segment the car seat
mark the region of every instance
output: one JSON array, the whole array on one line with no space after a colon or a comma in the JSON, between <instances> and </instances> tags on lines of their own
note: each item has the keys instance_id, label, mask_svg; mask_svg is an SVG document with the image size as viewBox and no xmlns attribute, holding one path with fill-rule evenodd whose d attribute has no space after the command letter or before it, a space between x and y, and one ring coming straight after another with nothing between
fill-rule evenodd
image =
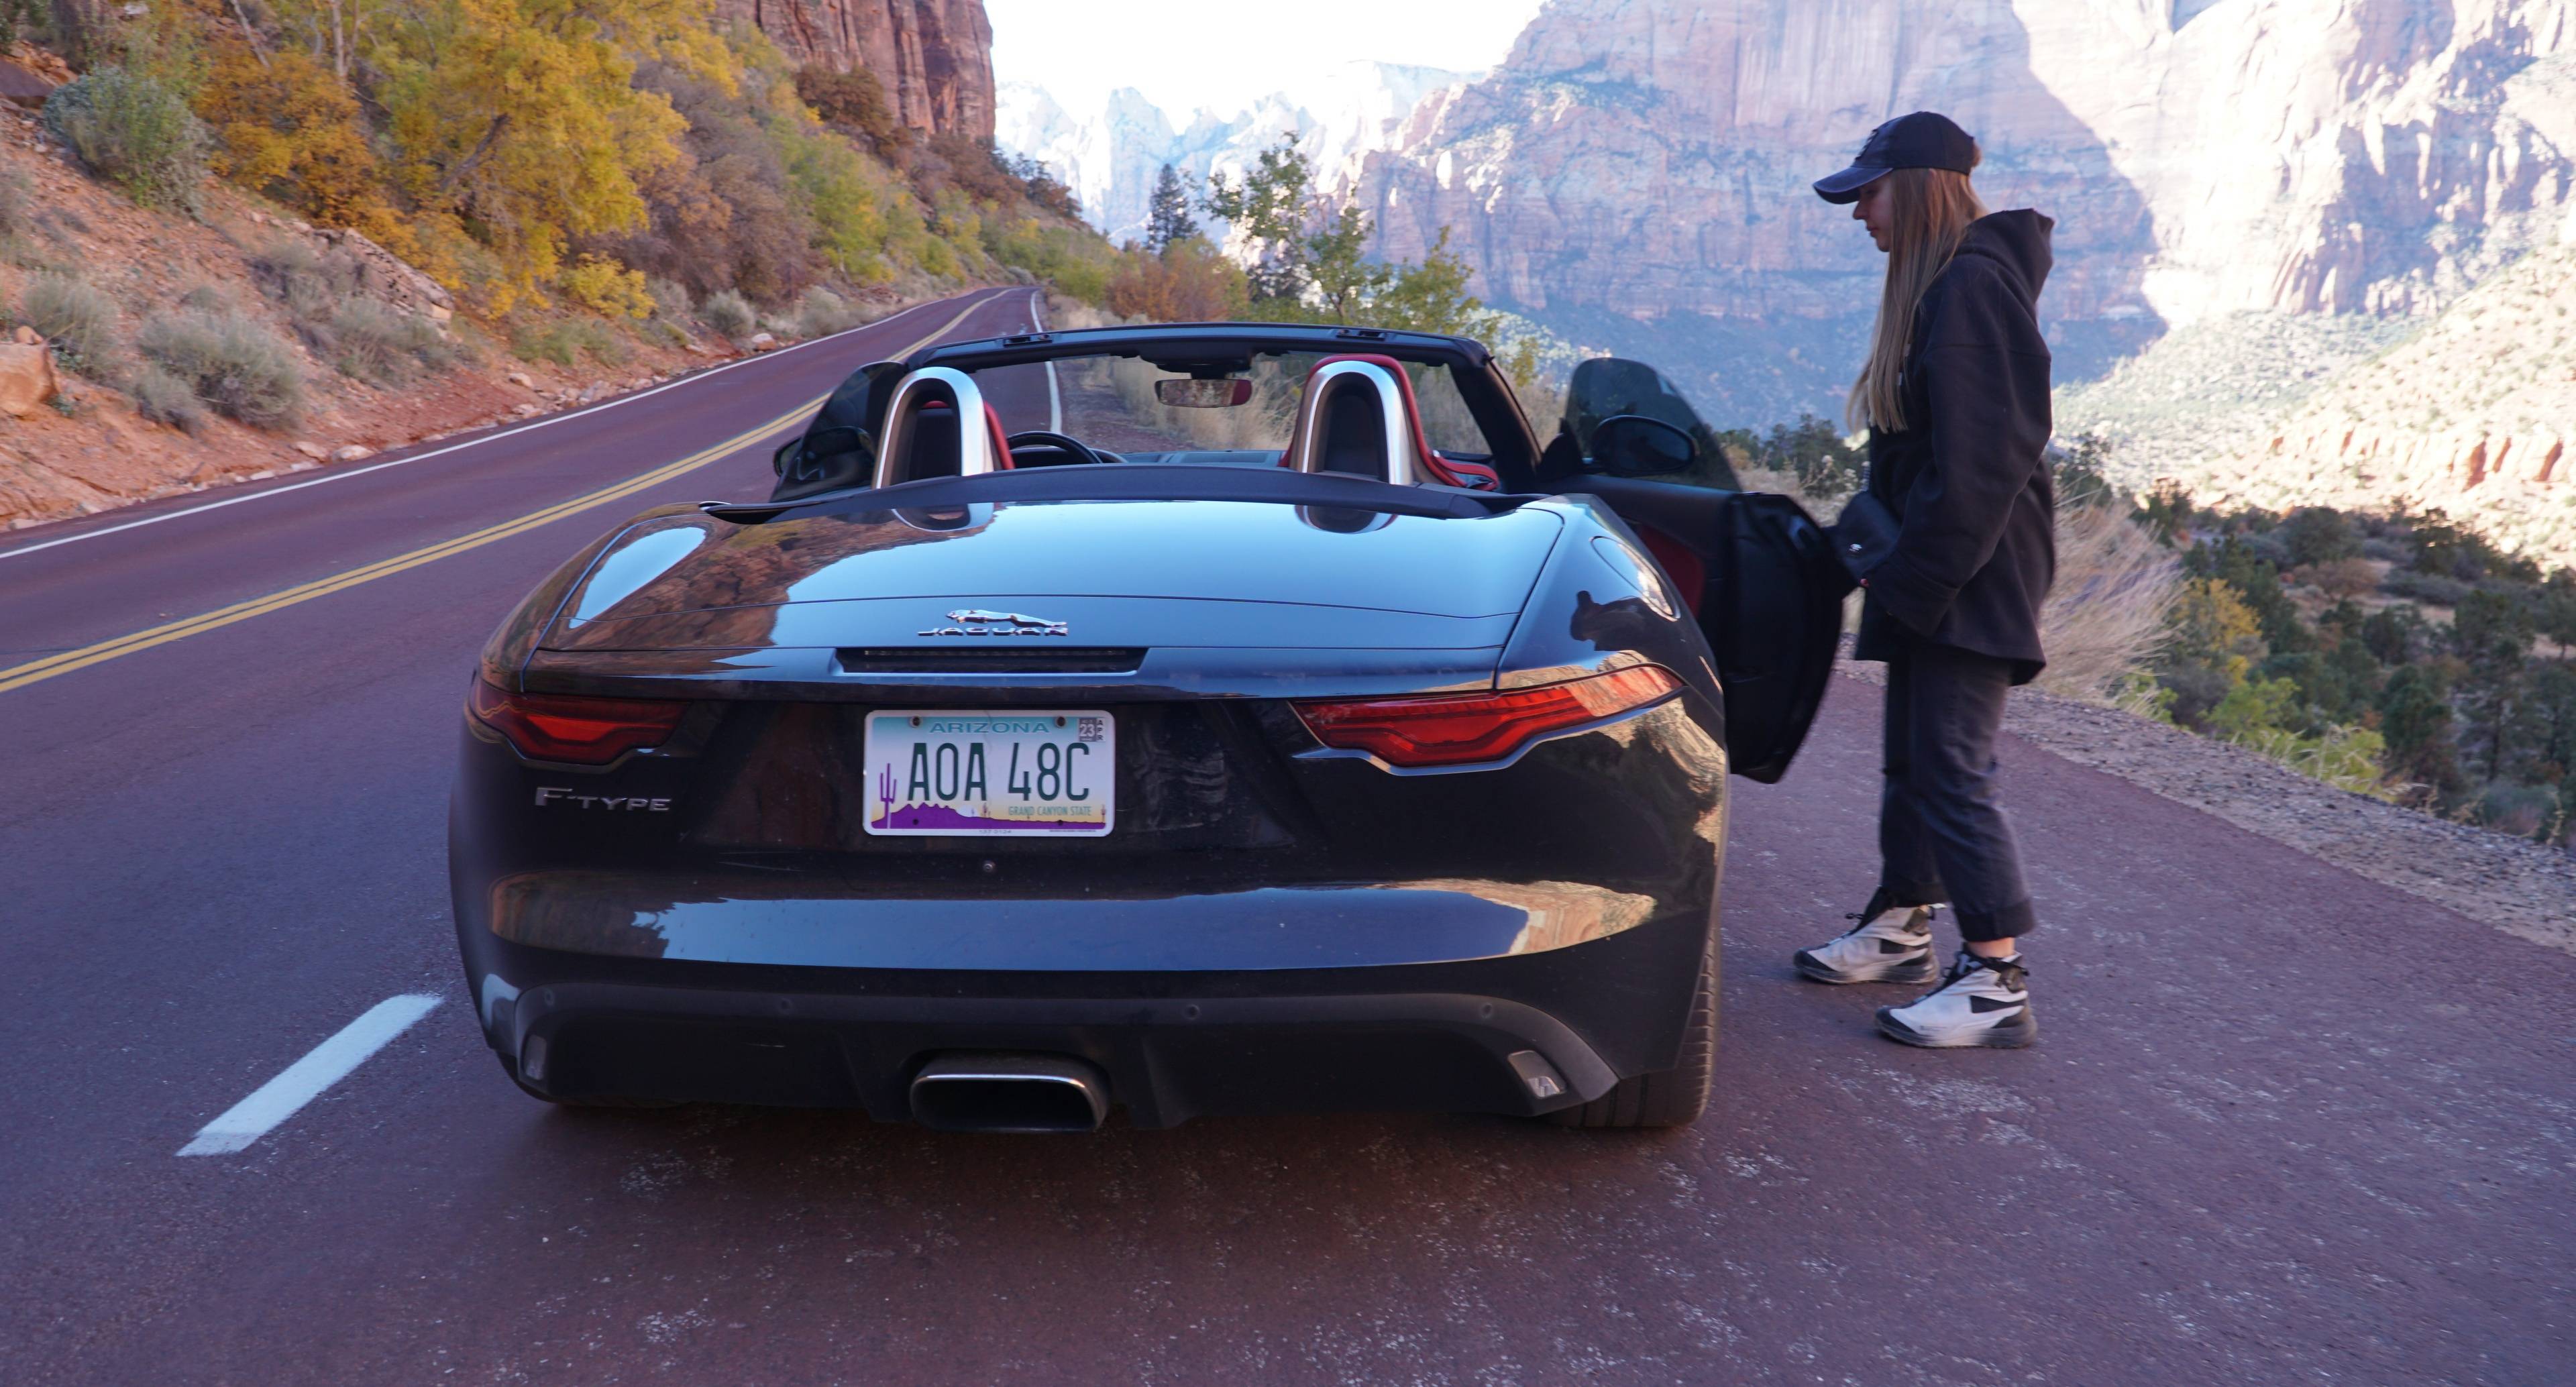
<instances>
[{"instance_id":1,"label":"car seat","mask_svg":"<svg viewBox=\"0 0 2576 1387\"><path fill-rule=\"evenodd\" d=\"M944 367L924 367L903 379L890 403L875 484L880 487L932 477L977 475L1012 467L1007 437L999 418L968 374ZM961 420L980 418L981 428L961 428Z\"/></svg>"},{"instance_id":2,"label":"car seat","mask_svg":"<svg viewBox=\"0 0 2576 1387\"><path fill-rule=\"evenodd\" d=\"M1291 440L1280 465L1299 471L1355 474L1396 484L1449 486L1496 490L1499 478L1492 468L1445 457L1428 445L1409 374L1396 359L1375 353L1328 356L1313 367L1302 393Z\"/></svg>"}]
</instances>

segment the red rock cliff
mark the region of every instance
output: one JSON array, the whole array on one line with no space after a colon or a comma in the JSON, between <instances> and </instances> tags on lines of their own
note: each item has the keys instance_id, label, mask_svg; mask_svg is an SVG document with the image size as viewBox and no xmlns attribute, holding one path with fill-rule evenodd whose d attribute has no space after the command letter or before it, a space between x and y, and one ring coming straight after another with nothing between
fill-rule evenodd
<instances>
[{"instance_id":1,"label":"red rock cliff","mask_svg":"<svg viewBox=\"0 0 2576 1387\"><path fill-rule=\"evenodd\" d=\"M988 141L995 129L995 84L990 58L991 28L981 0L716 0L718 19L744 19L756 25L796 64L848 71L863 67L878 77L899 120L910 127L935 133L962 133Z\"/></svg>"}]
</instances>

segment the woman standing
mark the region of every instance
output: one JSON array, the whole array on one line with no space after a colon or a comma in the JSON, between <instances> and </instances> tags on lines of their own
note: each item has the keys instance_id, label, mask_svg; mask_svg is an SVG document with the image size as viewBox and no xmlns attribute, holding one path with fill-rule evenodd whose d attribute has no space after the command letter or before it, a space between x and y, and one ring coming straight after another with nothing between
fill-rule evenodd
<instances>
[{"instance_id":1,"label":"woman standing","mask_svg":"<svg viewBox=\"0 0 2576 1387\"><path fill-rule=\"evenodd\" d=\"M1980 156L1973 138L1943 115L1918 111L1875 129L1851 166L1813 185L1828 202L1848 205L1889 260L1870 351L1850 396L1849 422L1869 427L1867 492L1895 518L1894 547L1861 577L1865 593L1856 657L1888 663L1878 886L1851 931L1794 957L1802 975L1827 983L1933 982L1933 915L1945 904L1956 917L1965 946L1933 991L1910 1004L1877 1010L1881 1032L1919 1047L2027 1046L2037 1034L2018 940L2037 925L2012 834L1998 803L1993 749L2008 691L2044 668L2037 618L2053 576L2053 492L2044 450L2051 431L2050 356L2035 319L2035 302L2051 265L2050 220L2029 209L1987 214L1969 181Z\"/></svg>"}]
</instances>

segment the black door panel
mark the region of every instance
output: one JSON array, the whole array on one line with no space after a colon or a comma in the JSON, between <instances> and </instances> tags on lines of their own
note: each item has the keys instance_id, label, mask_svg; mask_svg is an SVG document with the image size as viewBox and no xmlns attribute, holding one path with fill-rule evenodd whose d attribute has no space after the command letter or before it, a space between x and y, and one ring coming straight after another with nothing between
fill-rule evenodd
<instances>
[{"instance_id":1,"label":"black door panel","mask_svg":"<svg viewBox=\"0 0 2576 1387\"><path fill-rule=\"evenodd\" d=\"M1556 489L1599 496L1637 532L1690 602L1715 658L1724 693L1729 760L1733 771L1764 784L1780 780L1801 744L1824 695L1839 642L1843 593L1848 587L1822 527L1789 497L1597 475L1565 478Z\"/></svg>"}]
</instances>

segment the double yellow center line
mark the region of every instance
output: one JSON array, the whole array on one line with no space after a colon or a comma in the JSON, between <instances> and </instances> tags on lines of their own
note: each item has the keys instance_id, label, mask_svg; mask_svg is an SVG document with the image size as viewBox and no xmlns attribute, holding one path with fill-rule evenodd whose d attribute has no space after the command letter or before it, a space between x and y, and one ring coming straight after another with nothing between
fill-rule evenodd
<instances>
[{"instance_id":1,"label":"double yellow center line","mask_svg":"<svg viewBox=\"0 0 2576 1387\"><path fill-rule=\"evenodd\" d=\"M818 408L827 396L817 396L774 418L712 446L632 478L495 525L402 554L195 616L0 670L0 694L414 569L641 493L764 439ZM977 299L923 338L889 355L902 358L939 339L989 299Z\"/></svg>"}]
</instances>

